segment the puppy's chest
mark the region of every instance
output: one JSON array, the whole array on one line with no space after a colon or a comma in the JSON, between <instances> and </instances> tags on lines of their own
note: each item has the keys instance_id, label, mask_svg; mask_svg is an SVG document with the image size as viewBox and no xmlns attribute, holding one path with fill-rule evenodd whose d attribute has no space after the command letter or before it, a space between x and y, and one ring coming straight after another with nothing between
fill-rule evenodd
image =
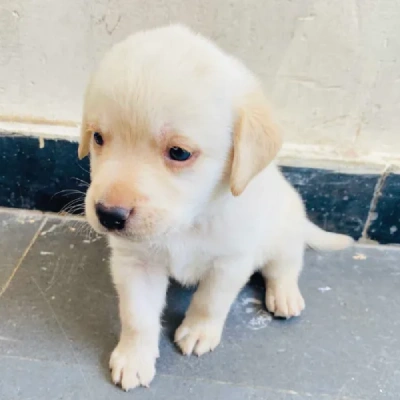
<instances>
[{"instance_id":1,"label":"puppy's chest","mask_svg":"<svg viewBox=\"0 0 400 400\"><path fill-rule=\"evenodd\" d=\"M208 235L197 231L183 234L168 239L164 244L165 257L168 262L168 269L171 276L183 284L192 284L197 283L212 266L214 261L218 258L231 255L235 248L230 240L226 240L223 236L217 235L210 231Z\"/></svg>"},{"instance_id":2,"label":"puppy's chest","mask_svg":"<svg viewBox=\"0 0 400 400\"><path fill-rule=\"evenodd\" d=\"M193 284L198 282L207 272L212 267L215 260L226 257L230 257L248 252L253 243L255 243L254 236L255 230L249 226L239 230L235 224L231 225L228 221L220 216L213 219L208 219L192 229L169 236L160 243L158 248L162 250L158 256L160 261L167 264L168 271L171 276L183 284Z\"/></svg>"},{"instance_id":3,"label":"puppy's chest","mask_svg":"<svg viewBox=\"0 0 400 400\"><path fill-rule=\"evenodd\" d=\"M192 236L187 236L175 241L170 241L166 248L166 256L168 260L168 266L169 274L175 279L184 284L192 284L197 283L212 265L213 261L220 255L218 249L206 240L202 240Z\"/></svg>"}]
</instances>

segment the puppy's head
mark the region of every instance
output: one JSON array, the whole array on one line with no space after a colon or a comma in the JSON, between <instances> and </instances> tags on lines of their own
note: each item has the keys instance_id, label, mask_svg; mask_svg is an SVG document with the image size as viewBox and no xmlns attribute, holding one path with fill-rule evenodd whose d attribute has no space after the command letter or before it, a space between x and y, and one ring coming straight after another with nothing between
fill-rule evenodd
<instances>
[{"instance_id":1,"label":"puppy's head","mask_svg":"<svg viewBox=\"0 0 400 400\"><path fill-rule=\"evenodd\" d=\"M150 239L189 226L208 209L214 199L229 192L236 196L240 195L255 176L268 165L278 152L281 142L279 135L270 122L264 98L254 77L242 65L225 54L208 41L183 27L171 26L133 35L110 50L93 75L86 92L79 157L84 157L90 153L92 182L86 197L86 213L89 223L97 230L136 240Z\"/></svg>"}]
</instances>

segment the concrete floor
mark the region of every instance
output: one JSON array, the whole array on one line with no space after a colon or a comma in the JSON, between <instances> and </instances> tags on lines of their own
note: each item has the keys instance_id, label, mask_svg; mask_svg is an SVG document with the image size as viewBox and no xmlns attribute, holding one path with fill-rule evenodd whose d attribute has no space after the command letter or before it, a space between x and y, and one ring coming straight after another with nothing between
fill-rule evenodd
<instances>
[{"instance_id":1,"label":"concrete floor","mask_svg":"<svg viewBox=\"0 0 400 400\"><path fill-rule=\"evenodd\" d=\"M0 215L0 400L70 400L158 399L301 400L305 399L328 400L371 400L400 399L400 249L380 247L359 247L340 253L322 254L307 252L306 265L301 284L308 308L300 318L289 321L272 320L262 307L263 291L262 283L256 277L243 291L234 305L228 320L222 343L215 352L200 358L180 356L171 341L172 333L182 319L192 292L175 286L170 287L168 307L164 315L165 326L157 375L150 389L139 389L132 393L124 393L110 383L107 365L109 354L117 342L119 328L116 296L110 281L107 266L107 249L102 239L88 232L81 222L22 212L10 212L3 210Z\"/></svg>"}]
</instances>

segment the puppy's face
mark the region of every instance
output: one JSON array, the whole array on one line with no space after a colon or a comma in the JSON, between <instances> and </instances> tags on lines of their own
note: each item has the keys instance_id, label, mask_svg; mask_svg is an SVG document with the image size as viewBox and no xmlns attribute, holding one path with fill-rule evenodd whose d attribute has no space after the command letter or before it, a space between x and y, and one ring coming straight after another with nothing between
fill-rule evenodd
<instances>
[{"instance_id":1,"label":"puppy's face","mask_svg":"<svg viewBox=\"0 0 400 400\"><path fill-rule=\"evenodd\" d=\"M223 170L229 148L229 135L226 131L226 140L211 142L208 146L200 140L195 140L196 134L189 135L188 131L167 120L155 126L145 118L142 122L137 124L130 120L114 121L115 114L104 109L104 116L110 120L110 124L95 123L87 126L87 134L90 138L91 154L91 172L92 182L86 197L86 212L89 223L98 231L109 231L117 235L141 239L158 235L179 229L190 224L198 213L204 208L223 177Z\"/></svg>"},{"instance_id":2,"label":"puppy's face","mask_svg":"<svg viewBox=\"0 0 400 400\"><path fill-rule=\"evenodd\" d=\"M230 85L235 84L226 79L229 71L213 67L195 57L183 67L178 60L170 59L158 65L148 65L148 53L138 54L131 48L132 43L124 43L112 51L103 61L88 87L85 102L81 141L79 151L81 158L90 152L92 181L86 197L86 211L87 219L94 229L134 240L152 239L190 226L196 218L206 212L211 201L222 192L231 190L234 195L239 195L255 175L269 163L279 148L279 137L273 134L262 103L262 96L252 91L238 102Z\"/></svg>"}]
</instances>

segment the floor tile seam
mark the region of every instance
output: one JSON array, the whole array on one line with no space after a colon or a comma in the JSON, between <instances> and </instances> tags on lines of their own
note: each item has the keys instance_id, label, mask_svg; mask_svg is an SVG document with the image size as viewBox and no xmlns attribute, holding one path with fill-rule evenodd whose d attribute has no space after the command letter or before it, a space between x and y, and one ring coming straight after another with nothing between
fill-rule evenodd
<instances>
[{"instance_id":1,"label":"floor tile seam","mask_svg":"<svg viewBox=\"0 0 400 400\"><path fill-rule=\"evenodd\" d=\"M18 271L25 259L27 255L33 246L40 234L48 219L45 217L42 221L40 225L32 237L29 243L20 257L6 282L3 286L0 291L0 298L2 297L10 285L14 277Z\"/></svg>"}]
</instances>

